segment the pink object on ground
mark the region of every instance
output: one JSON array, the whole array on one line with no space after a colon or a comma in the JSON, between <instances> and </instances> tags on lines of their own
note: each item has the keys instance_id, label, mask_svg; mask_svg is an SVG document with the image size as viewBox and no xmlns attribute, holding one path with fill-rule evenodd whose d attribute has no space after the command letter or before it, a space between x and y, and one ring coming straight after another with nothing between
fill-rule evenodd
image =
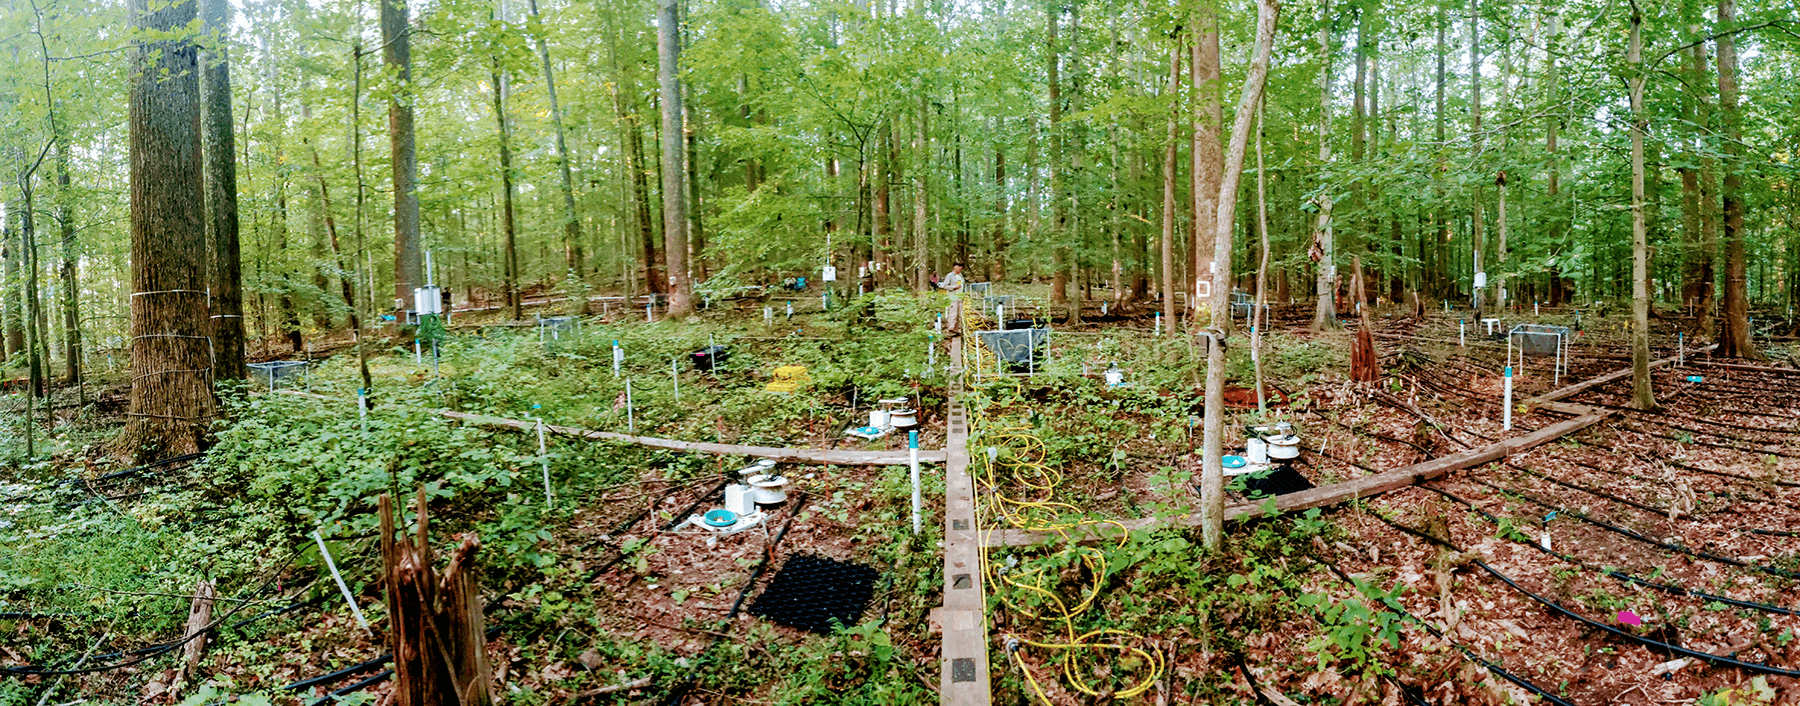
<instances>
[{"instance_id":1,"label":"pink object on ground","mask_svg":"<svg viewBox=\"0 0 1800 706\"><path fill-rule=\"evenodd\" d=\"M1640 626L1644 623L1640 617L1631 611L1627 610L1622 610L1618 612L1618 619L1620 623L1633 626Z\"/></svg>"}]
</instances>

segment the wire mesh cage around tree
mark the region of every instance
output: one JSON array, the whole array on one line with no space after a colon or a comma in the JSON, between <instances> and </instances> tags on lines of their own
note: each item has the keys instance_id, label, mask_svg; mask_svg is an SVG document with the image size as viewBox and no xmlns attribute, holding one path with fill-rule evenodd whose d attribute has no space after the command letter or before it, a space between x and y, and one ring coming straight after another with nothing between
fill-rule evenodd
<instances>
[{"instance_id":1,"label":"wire mesh cage around tree","mask_svg":"<svg viewBox=\"0 0 1800 706\"><path fill-rule=\"evenodd\" d=\"M285 388L294 389L294 379L300 379L303 386L308 382L309 364L304 361L272 361L260 363L250 363L246 366L254 371L257 379L262 380L271 391Z\"/></svg>"},{"instance_id":2,"label":"wire mesh cage around tree","mask_svg":"<svg viewBox=\"0 0 1800 706\"><path fill-rule=\"evenodd\" d=\"M796 555L787 559L769 584L748 609L749 613L795 628L826 634L838 627L851 628L859 622L871 598L878 572L869 566L808 555Z\"/></svg>"},{"instance_id":3,"label":"wire mesh cage around tree","mask_svg":"<svg viewBox=\"0 0 1800 706\"><path fill-rule=\"evenodd\" d=\"M1050 329L1030 328L1026 329L995 331L983 331L977 333L983 346L994 353L999 364L1009 367L1012 372L1033 372L1037 367L1041 367L1038 359L1049 337Z\"/></svg>"}]
</instances>

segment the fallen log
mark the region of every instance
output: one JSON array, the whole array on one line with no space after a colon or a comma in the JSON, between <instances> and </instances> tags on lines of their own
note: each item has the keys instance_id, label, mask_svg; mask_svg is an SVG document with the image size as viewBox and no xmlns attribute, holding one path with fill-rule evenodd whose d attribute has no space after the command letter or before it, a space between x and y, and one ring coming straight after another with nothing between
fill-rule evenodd
<instances>
[{"instance_id":1,"label":"fallen log","mask_svg":"<svg viewBox=\"0 0 1800 706\"><path fill-rule=\"evenodd\" d=\"M1433 479L1451 472L1482 465L1549 442L1598 423L1612 414L1608 411L1589 409L1586 413L1528 434L1502 440L1486 446L1340 483L1275 497L1276 512L1289 512L1321 507L1388 492ZM1060 533L1017 530L996 530L984 533L983 544L990 547L1027 546L1067 535L1081 544L1119 538L1120 529L1131 531L1198 526L1202 520L1196 513L1167 517L1089 524ZM1226 507L1226 520L1245 520L1265 515L1265 505L1243 503Z\"/></svg>"},{"instance_id":2,"label":"fallen log","mask_svg":"<svg viewBox=\"0 0 1800 706\"><path fill-rule=\"evenodd\" d=\"M545 424L546 431L560 435L593 440L615 441L679 452L748 456L771 459L781 463L821 465L906 465L911 461L908 450L873 451L772 447L684 441ZM436 409L421 410L474 425L530 432L537 428L537 422ZM942 463L947 457L946 451L920 449L919 460L923 463ZM279 390L282 394L326 401L344 401L337 398L291 390Z\"/></svg>"}]
</instances>

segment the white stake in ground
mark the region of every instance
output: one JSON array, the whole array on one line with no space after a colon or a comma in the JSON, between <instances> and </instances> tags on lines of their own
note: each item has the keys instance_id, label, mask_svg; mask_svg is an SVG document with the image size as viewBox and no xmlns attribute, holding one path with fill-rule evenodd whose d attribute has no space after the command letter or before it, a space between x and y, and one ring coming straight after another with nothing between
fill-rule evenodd
<instances>
[{"instance_id":1,"label":"white stake in ground","mask_svg":"<svg viewBox=\"0 0 1800 706\"><path fill-rule=\"evenodd\" d=\"M628 422L628 432L635 435L635 416L632 392L631 382L628 377L625 381L625 387L627 398Z\"/></svg>"},{"instance_id":2,"label":"white stake in ground","mask_svg":"<svg viewBox=\"0 0 1800 706\"><path fill-rule=\"evenodd\" d=\"M679 380L679 357L672 357L671 361L671 365L674 394L674 401L678 404L680 403Z\"/></svg>"},{"instance_id":3,"label":"white stake in ground","mask_svg":"<svg viewBox=\"0 0 1800 706\"><path fill-rule=\"evenodd\" d=\"M541 417L536 417L536 431L542 470L547 509L553 508L554 499L550 473L550 464L548 456L545 429L545 425Z\"/></svg>"},{"instance_id":4,"label":"white stake in ground","mask_svg":"<svg viewBox=\"0 0 1800 706\"><path fill-rule=\"evenodd\" d=\"M1466 321L1462 319L1459 319L1459 347L1466 347Z\"/></svg>"},{"instance_id":5,"label":"white stake in ground","mask_svg":"<svg viewBox=\"0 0 1800 706\"><path fill-rule=\"evenodd\" d=\"M910 474L912 493L912 518L913 534L919 534L922 530L922 493L920 475L918 431L909 431Z\"/></svg>"},{"instance_id":6,"label":"white stake in ground","mask_svg":"<svg viewBox=\"0 0 1800 706\"><path fill-rule=\"evenodd\" d=\"M1155 323L1154 336L1161 336L1162 326L1162 316L1160 311L1155 313Z\"/></svg>"},{"instance_id":7,"label":"white stake in ground","mask_svg":"<svg viewBox=\"0 0 1800 706\"><path fill-rule=\"evenodd\" d=\"M1512 430L1512 410L1513 376L1512 365L1504 367L1503 422L1503 430L1508 431Z\"/></svg>"},{"instance_id":8,"label":"white stake in ground","mask_svg":"<svg viewBox=\"0 0 1800 706\"><path fill-rule=\"evenodd\" d=\"M791 321L794 312L793 309L793 304L791 300L786 302L786 318Z\"/></svg>"},{"instance_id":9,"label":"white stake in ground","mask_svg":"<svg viewBox=\"0 0 1800 706\"><path fill-rule=\"evenodd\" d=\"M773 311L772 307L765 306L764 314L765 324L765 328L772 328L772 323Z\"/></svg>"},{"instance_id":10,"label":"white stake in ground","mask_svg":"<svg viewBox=\"0 0 1800 706\"><path fill-rule=\"evenodd\" d=\"M709 334L709 348L708 350L709 370L716 381L718 375L717 368L719 363L717 352L716 339L713 334Z\"/></svg>"},{"instance_id":11,"label":"white stake in ground","mask_svg":"<svg viewBox=\"0 0 1800 706\"><path fill-rule=\"evenodd\" d=\"M1684 360L1685 347L1684 342L1684 332L1678 332L1678 354L1676 367L1682 367Z\"/></svg>"},{"instance_id":12,"label":"white stake in ground","mask_svg":"<svg viewBox=\"0 0 1800 706\"><path fill-rule=\"evenodd\" d=\"M373 633L366 618L354 599L325 544L319 531L315 530L313 535L332 575L344 598L348 604L360 626L372 636Z\"/></svg>"},{"instance_id":13,"label":"white stake in ground","mask_svg":"<svg viewBox=\"0 0 1800 706\"><path fill-rule=\"evenodd\" d=\"M646 303L646 321L653 321L653 312L654 300L653 298Z\"/></svg>"},{"instance_id":14,"label":"white stake in ground","mask_svg":"<svg viewBox=\"0 0 1800 706\"><path fill-rule=\"evenodd\" d=\"M615 379L620 377L622 363L624 359L624 354L622 349L618 340L614 340L612 348L613 372Z\"/></svg>"},{"instance_id":15,"label":"white stake in ground","mask_svg":"<svg viewBox=\"0 0 1800 706\"><path fill-rule=\"evenodd\" d=\"M367 388L357 388L357 396L359 416L363 433L366 435L368 431L367 415L368 413Z\"/></svg>"}]
</instances>

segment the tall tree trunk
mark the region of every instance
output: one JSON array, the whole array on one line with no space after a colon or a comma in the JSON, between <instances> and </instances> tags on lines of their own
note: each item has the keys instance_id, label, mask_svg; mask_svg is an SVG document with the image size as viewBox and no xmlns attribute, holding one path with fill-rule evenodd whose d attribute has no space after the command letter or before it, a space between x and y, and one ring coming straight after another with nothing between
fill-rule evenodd
<instances>
[{"instance_id":1,"label":"tall tree trunk","mask_svg":"<svg viewBox=\"0 0 1800 706\"><path fill-rule=\"evenodd\" d=\"M1447 170L1446 156L1448 151L1441 146L1447 145L1446 84L1447 41L1446 30L1448 24L1446 3L1440 0L1437 5L1434 79L1435 97L1434 123L1436 143L1440 146L1436 153L1436 167L1433 172L1433 190L1437 205L1435 213L1436 236L1431 243L1431 250L1435 254L1431 288L1438 296L1446 296L1448 291L1444 284L1449 278L1448 258L1443 257L1451 234L1446 192L1444 181Z\"/></svg>"},{"instance_id":2,"label":"tall tree trunk","mask_svg":"<svg viewBox=\"0 0 1800 706\"><path fill-rule=\"evenodd\" d=\"M242 380L246 375L239 236L234 128L226 30L230 18L226 0L201 0L201 19L211 46L200 58L203 64L202 93L203 148L206 195L206 227L210 258L211 320L213 335L212 355L215 378L223 380Z\"/></svg>"},{"instance_id":3,"label":"tall tree trunk","mask_svg":"<svg viewBox=\"0 0 1800 706\"><path fill-rule=\"evenodd\" d=\"M1748 317L1747 266L1745 243L1745 194L1742 183L1742 120L1738 103L1738 59L1733 35L1725 34L1717 39L1718 87L1724 158L1721 197L1722 204L1725 277L1719 354L1725 357L1762 358L1753 341ZM1735 23L1735 0L1719 0L1717 23L1720 28L1731 28Z\"/></svg>"},{"instance_id":4,"label":"tall tree trunk","mask_svg":"<svg viewBox=\"0 0 1800 706\"><path fill-rule=\"evenodd\" d=\"M1559 199L1560 181L1559 129L1562 117L1559 113L1546 116L1545 127L1546 131L1545 146L1547 160L1546 171L1546 194L1549 204L1547 229L1548 239L1552 246L1568 250L1572 244L1566 242L1568 218ZM1559 66L1556 53L1561 32L1560 15L1553 14L1550 19L1550 34L1545 43L1550 50L1546 55L1546 86L1549 92L1547 104L1560 106L1562 95ZM1551 307L1560 306L1561 277L1560 268L1562 258L1558 258L1559 262L1548 272L1551 279Z\"/></svg>"},{"instance_id":5,"label":"tall tree trunk","mask_svg":"<svg viewBox=\"0 0 1800 706\"><path fill-rule=\"evenodd\" d=\"M1165 335L1173 337L1175 328L1175 266L1174 251L1176 208L1176 171L1178 155L1177 139L1180 110L1178 100L1182 44L1180 35L1172 36L1171 60L1167 95L1171 103L1163 164L1163 189L1162 230L1160 243L1162 315Z\"/></svg>"},{"instance_id":6,"label":"tall tree trunk","mask_svg":"<svg viewBox=\"0 0 1800 706\"><path fill-rule=\"evenodd\" d=\"M56 138L56 179L58 186L57 215L60 231L61 257L61 281L63 288L63 325L65 329L65 375L63 381L65 385L78 385L84 381L82 359L83 348L80 319L79 258L74 220L67 138L59 134Z\"/></svg>"},{"instance_id":7,"label":"tall tree trunk","mask_svg":"<svg viewBox=\"0 0 1800 706\"><path fill-rule=\"evenodd\" d=\"M1050 231L1053 244L1053 266L1051 296L1051 307L1067 309L1069 304L1068 291L1070 260L1067 244L1070 234L1067 230L1067 212L1063 162L1066 158L1063 131L1061 126L1062 104L1060 75L1061 67L1060 44L1058 34L1061 15L1067 8L1059 2L1053 2L1046 10L1046 52L1049 153L1049 199L1052 211Z\"/></svg>"},{"instance_id":8,"label":"tall tree trunk","mask_svg":"<svg viewBox=\"0 0 1800 706\"><path fill-rule=\"evenodd\" d=\"M989 269L990 281L997 282L1004 281L1006 275L1005 254L1007 233L1006 228L1008 216L1006 185L1005 145L997 141L994 150L995 213Z\"/></svg>"},{"instance_id":9,"label":"tall tree trunk","mask_svg":"<svg viewBox=\"0 0 1800 706\"><path fill-rule=\"evenodd\" d=\"M23 258L22 249L14 243L19 234L15 225L20 215L20 209L9 203L6 212L4 224L0 224L0 259L4 259L4 279L0 281L0 303L5 308L0 313L0 321L4 326L4 353L8 359L25 349L24 305L20 287L16 285L20 280L20 262ZM5 364L0 361L0 369Z\"/></svg>"},{"instance_id":10,"label":"tall tree trunk","mask_svg":"<svg viewBox=\"0 0 1800 706\"><path fill-rule=\"evenodd\" d=\"M1333 205L1330 187L1320 189L1313 202L1317 209L1309 257L1317 264L1316 299L1315 314L1310 328L1314 331L1334 331L1343 329L1337 315L1335 296L1337 275L1332 213ZM1332 86L1330 12L1329 2L1323 2L1320 9L1321 25L1319 32L1321 66L1319 79L1320 99L1320 112L1318 130L1320 168L1322 172L1329 169L1331 162L1330 135L1331 91ZM1331 177L1327 172L1321 178L1327 180Z\"/></svg>"},{"instance_id":11,"label":"tall tree trunk","mask_svg":"<svg viewBox=\"0 0 1800 706\"><path fill-rule=\"evenodd\" d=\"M502 74L498 54L499 48L495 47L491 58L492 104L496 120L502 196L502 231L503 289L507 307L514 322L523 319L522 294L520 290L520 265L518 256L514 201L510 131L504 104L506 95L505 78Z\"/></svg>"},{"instance_id":12,"label":"tall tree trunk","mask_svg":"<svg viewBox=\"0 0 1800 706\"><path fill-rule=\"evenodd\" d=\"M1219 194L1214 243L1219 282L1226 283L1232 280L1233 224L1250 127L1266 83L1279 7L1278 0L1259 0L1256 42L1236 111ZM1217 550L1222 543L1225 493L1223 485L1222 460L1226 359L1223 332L1215 330L1218 345L1209 346L1205 387L1205 414L1203 427L1202 524L1204 542L1209 550ZM1212 309L1217 312L1228 312L1230 287L1215 286L1212 293Z\"/></svg>"},{"instance_id":13,"label":"tall tree trunk","mask_svg":"<svg viewBox=\"0 0 1800 706\"><path fill-rule=\"evenodd\" d=\"M380 20L385 61L394 81L389 102L389 129L394 200L395 256L395 309L405 309L412 297L412 289L424 285L417 188L418 184L411 71L409 14L406 0L381 0Z\"/></svg>"},{"instance_id":14,"label":"tall tree trunk","mask_svg":"<svg viewBox=\"0 0 1800 706\"><path fill-rule=\"evenodd\" d=\"M1481 55L1479 47L1479 0L1469 0L1467 7L1470 38L1469 52L1470 82L1471 162L1478 162L1483 152L1481 80ZM1474 273L1484 273L1484 249L1485 241L1482 191L1477 181L1472 204L1472 263ZM1484 288L1473 288L1474 317L1478 319L1484 316Z\"/></svg>"},{"instance_id":15,"label":"tall tree trunk","mask_svg":"<svg viewBox=\"0 0 1800 706\"><path fill-rule=\"evenodd\" d=\"M914 273L914 290L921 293L928 291L930 287L930 270L928 256L930 235L929 224L929 209L928 174L931 160L928 131L929 105L921 78L915 114L913 192L912 254Z\"/></svg>"},{"instance_id":16,"label":"tall tree trunk","mask_svg":"<svg viewBox=\"0 0 1800 706\"><path fill-rule=\"evenodd\" d=\"M1190 83L1195 95L1192 144L1191 148L1193 229L1190 277L1187 293L1192 298L1187 306L1191 328L1213 327L1229 329L1230 317L1206 308L1214 287L1232 288L1230 282L1216 277L1212 237L1218 226L1214 221L1218 209L1219 189L1224 165L1220 142L1222 125L1220 48L1218 9L1213 0L1199 0L1195 5L1195 30L1190 69Z\"/></svg>"},{"instance_id":17,"label":"tall tree trunk","mask_svg":"<svg viewBox=\"0 0 1800 706\"><path fill-rule=\"evenodd\" d=\"M1633 327L1631 337L1633 368L1632 407L1647 411L1657 407L1652 387L1650 366L1649 323L1650 293L1648 243L1645 212L1645 171L1644 138L1648 123L1643 104L1644 83L1641 30L1643 19L1641 11L1634 2L1631 12L1627 62L1632 122L1631 149L1631 212L1633 247Z\"/></svg>"},{"instance_id":18,"label":"tall tree trunk","mask_svg":"<svg viewBox=\"0 0 1800 706\"><path fill-rule=\"evenodd\" d=\"M687 259L688 249L685 186L682 91L679 79L680 30L677 0L659 0L658 27L659 83L662 121L661 140L662 152L661 159L664 241L669 281L669 317L684 318L692 313L691 288Z\"/></svg>"},{"instance_id":19,"label":"tall tree trunk","mask_svg":"<svg viewBox=\"0 0 1800 706\"><path fill-rule=\"evenodd\" d=\"M139 40L135 45L130 85L131 277L132 386L127 424L114 444L116 452L138 463L197 452L205 445L207 425L217 416L217 403L211 384L211 358L207 344L212 332L206 313L206 231L202 216L205 202L202 169L197 49L190 40ZM188 2L153 8L148 0L131 1L132 23L141 31L173 35L196 19L196 5Z\"/></svg>"},{"instance_id":20,"label":"tall tree trunk","mask_svg":"<svg viewBox=\"0 0 1800 706\"><path fill-rule=\"evenodd\" d=\"M565 263L568 270L576 280L583 280L587 274L582 231L574 194L574 186L567 143L566 130L558 96L546 36L548 28L539 20L536 46L542 67L553 126L555 131L557 159L561 179L560 184L564 210L563 226ZM529 9L533 19L539 19L537 0L529 0ZM586 312L585 301L578 310Z\"/></svg>"}]
</instances>

